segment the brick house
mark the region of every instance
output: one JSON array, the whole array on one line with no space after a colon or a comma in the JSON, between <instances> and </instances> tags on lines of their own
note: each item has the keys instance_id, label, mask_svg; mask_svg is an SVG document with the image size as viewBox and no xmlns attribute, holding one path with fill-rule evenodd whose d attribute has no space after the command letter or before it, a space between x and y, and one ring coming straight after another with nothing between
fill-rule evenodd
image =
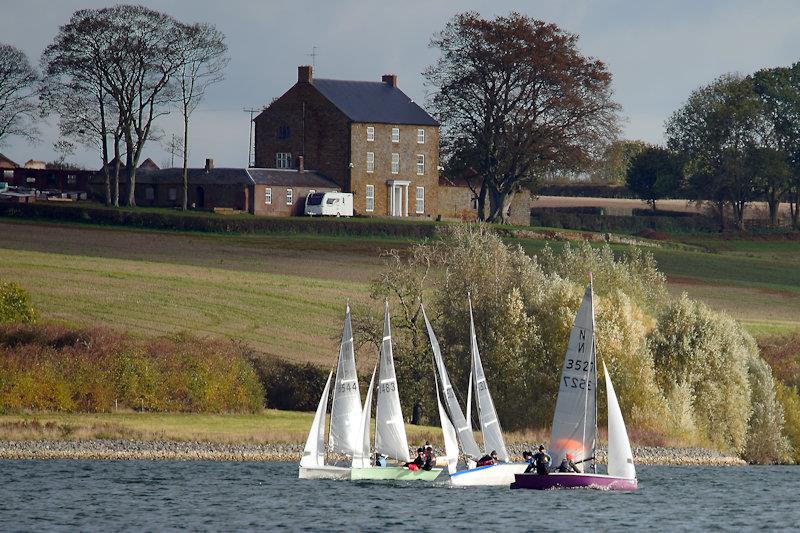
<instances>
[{"instance_id":1,"label":"brick house","mask_svg":"<svg viewBox=\"0 0 800 533\"><path fill-rule=\"evenodd\" d=\"M255 118L255 161L257 167L296 168L300 156L304 158L305 166L316 170L344 191L353 193L355 213L365 215L432 217L438 214L439 123L399 89L395 75L384 75L381 82L350 81L313 78L312 66L299 66L297 83Z\"/></svg>"}]
</instances>

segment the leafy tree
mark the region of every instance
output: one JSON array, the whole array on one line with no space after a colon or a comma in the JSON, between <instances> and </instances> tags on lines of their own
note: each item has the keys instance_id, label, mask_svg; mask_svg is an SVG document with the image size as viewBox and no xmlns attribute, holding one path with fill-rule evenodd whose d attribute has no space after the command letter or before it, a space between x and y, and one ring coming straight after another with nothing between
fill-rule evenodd
<instances>
[{"instance_id":1,"label":"leafy tree","mask_svg":"<svg viewBox=\"0 0 800 533\"><path fill-rule=\"evenodd\" d=\"M577 45L578 37L550 24L515 13L489 20L472 11L454 16L432 40L430 46L439 49L441 56L424 73L434 92L430 104L443 125L444 145L455 148L481 176L482 181L478 196L479 219L502 222L516 193L526 188L533 189L543 174L554 169L572 169L585 166L599 155L605 143L616 136L618 105L611 100L611 75L601 61L581 54Z\"/></svg>"},{"instance_id":2,"label":"leafy tree","mask_svg":"<svg viewBox=\"0 0 800 533\"><path fill-rule=\"evenodd\" d=\"M771 175L764 184L767 201L777 203L782 194L789 203L792 221L795 228L800 228L800 62L788 67L762 69L753 75L755 91L762 103L764 116L772 128L766 147L786 155L788 163L788 175L785 174L774 152L771 156L767 166L772 170ZM775 224L776 211L770 203L771 221Z\"/></svg>"},{"instance_id":3,"label":"leafy tree","mask_svg":"<svg viewBox=\"0 0 800 533\"><path fill-rule=\"evenodd\" d=\"M639 140L617 140L608 145L597 164L597 168L591 174L591 181L608 184L622 184L626 182L627 174L632 162L634 158L648 147L647 143Z\"/></svg>"},{"instance_id":4,"label":"leafy tree","mask_svg":"<svg viewBox=\"0 0 800 533\"><path fill-rule=\"evenodd\" d=\"M737 229L744 229L744 211L757 193L755 178L746 163L748 149L761 144L766 133L761 104L754 91L752 79L734 74L727 74L720 77L709 85L696 90L690 96L686 104L668 119L666 127L668 147L686 159L690 185L698 199L715 202L721 214L726 203L732 206ZM720 223L724 228L724 217Z\"/></svg>"},{"instance_id":5,"label":"leafy tree","mask_svg":"<svg viewBox=\"0 0 800 533\"><path fill-rule=\"evenodd\" d=\"M682 178L682 169L677 156L668 150L657 146L649 146L633 158L627 172L626 179L627 186L642 199L648 202L655 212L657 200L667 197L680 189Z\"/></svg>"},{"instance_id":6,"label":"leafy tree","mask_svg":"<svg viewBox=\"0 0 800 533\"><path fill-rule=\"evenodd\" d=\"M750 173L754 176L756 183L756 188L762 192L768 205L771 226L778 226L778 211L781 200L791 186L791 169L788 154L775 149L763 147L754 147L748 150L746 162Z\"/></svg>"},{"instance_id":7,"label":"leafy tree","mask_svg":"<svg viewBox=\"0 0 800 533\"><path fill-rule=\"evenodd\" d=\"M31 141L37 140L39 132L35 125L37 118L37 89L38 75L23 52L11 45L0 43L0 146L9 136L19 136Z\"/></svg>"}]
</instances>

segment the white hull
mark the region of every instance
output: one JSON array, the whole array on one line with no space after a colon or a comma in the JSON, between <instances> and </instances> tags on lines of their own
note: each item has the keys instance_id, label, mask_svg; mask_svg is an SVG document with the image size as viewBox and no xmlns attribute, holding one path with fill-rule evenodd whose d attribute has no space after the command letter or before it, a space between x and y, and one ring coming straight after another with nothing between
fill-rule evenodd
<instances>
[{"instance_id":1,"label":"white hull","mask_svg":"<svg viewBox=\"0 0 800 533\"><path fill-rule=\"evenodd\" d=\"M515 474L522 474L526 469L529 463L500 463L502 464L489 465L466 470L459 471L450 476L450 484L454 486L495 486L508 485L515 481Z\"/></svg>"},{"instance_id":2,"label":"white hull","mask_svg":"<svg viewBox=\"0 0 800 533\"><path fill-rule=\"evenodd\" d=\"M324 465L317 467L299 467L299 479L323 479L346 480L350 479L351 467L342 467L330 465Z\"/></svg>"}]
</instances>

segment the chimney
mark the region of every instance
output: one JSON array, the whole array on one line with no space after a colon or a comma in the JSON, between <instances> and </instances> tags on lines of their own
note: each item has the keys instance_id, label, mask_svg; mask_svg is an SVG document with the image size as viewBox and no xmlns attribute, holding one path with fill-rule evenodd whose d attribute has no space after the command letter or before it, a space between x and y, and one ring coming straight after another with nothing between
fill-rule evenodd
<instances>
[{"instance_id":1,"label":"chimney","mask_svg":"<svg viewBox=\"0 0 800 533\"><path fill-rule=\"evenodd\" d=\"M395 74L386 74L382 76L382 81L383 83L387 83L390 87L397 87L397 75Z\"/></svg>"},{"instance_id":2,"label":"chimney","mask_svg":"<svg viewBox=\"0 0 800 533\"><path fill-rule=\"evenodd\" d=\"M214 169L214 162L212 158L207 158L205 164L205 170L207 173Z\"/></svg>"},{"instance_id":3,"label":"chimney","mask_svg":"<svg viewBox=\"0 0 800 533\"><path fill-rule=\"evenodd\" d=\"M302 156L298 156L297 161L297 168L298 172L303 172L305 171L304 166L304 157Z\"/></svg>"},{"instance_id":4,"label":"chimney","mask_svg":"<svg viewBox=\"0 0 800 533\"><path fill-rule=\"evenodd\" d=\"M313 79L313 70L312 66L308 65L298 66L298 83L311 83Z\"/></svg>"}]
</instances>

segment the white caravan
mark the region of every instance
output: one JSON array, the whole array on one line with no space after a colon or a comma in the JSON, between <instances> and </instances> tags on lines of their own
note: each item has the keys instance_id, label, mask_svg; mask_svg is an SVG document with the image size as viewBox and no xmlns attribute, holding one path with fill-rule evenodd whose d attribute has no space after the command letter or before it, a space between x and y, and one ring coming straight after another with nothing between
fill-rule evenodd
<instances>
[{"instance_id":1,"label":"white caravan","mask_svg":"<svg viewBox=\"0 0 800 533\"><path fill-rule=\"evenodd\" d=\"M314 215L329 216L353 216L353 197L352 193L333 192L316 192L308 195L306 199L305 210L305 215L314 216Z\"/></svg>"}]
</instances>

